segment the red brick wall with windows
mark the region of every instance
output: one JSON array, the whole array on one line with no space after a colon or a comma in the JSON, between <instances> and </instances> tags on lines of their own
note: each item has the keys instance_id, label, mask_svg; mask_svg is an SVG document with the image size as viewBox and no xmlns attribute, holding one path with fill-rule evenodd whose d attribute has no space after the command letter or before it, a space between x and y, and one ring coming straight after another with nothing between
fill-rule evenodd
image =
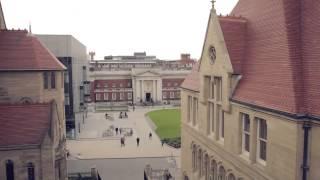
<instances>
[{"instance_id":1,"label":"red brick wall with windows","mask_svg":"<svg viewBox=\"0 0 320 180\"><path fill-rule=\"evenodd\" d=\"M162 79L162 89L167 88L179 88L182 83L184 80L185 79Z\"/></svg>"},{"instance_id":2,"label":"red brick wall with windows","mask_svg":"<svg viewBox=\"0 0 320 180\"><path fill-rule=\"evenodd\" d=\"M94 99L96 103L97 102L114 102L127 101L131 101L131 99L128 99L128 93L132 93L132 80L130 79L113 79L111 80L95 80L92 84L92 99ZM95 99L97 98L96 94L100 94L100 100ZM123 93L123 97L121 100L120 97L120 93ZM99 90L104 92L96 92L96 90ZM106 99L104 96L105 92L107 95ZM114 100L112 94L114 94L115 98Z\"/></svg>"}]
</instances>

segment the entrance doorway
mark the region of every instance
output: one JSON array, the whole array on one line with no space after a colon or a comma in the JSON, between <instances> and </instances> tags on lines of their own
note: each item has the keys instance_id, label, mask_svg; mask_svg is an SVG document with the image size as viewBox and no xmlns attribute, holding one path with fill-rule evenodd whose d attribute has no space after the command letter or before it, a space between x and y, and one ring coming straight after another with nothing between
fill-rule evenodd
<instances>
[{"instance_id":1,"label":"entrance doorway","mask_svg":"<svg viewBox=\"0 0 320 180\"><path fill-rule=\"evenodd\" d=\"M151 100L151 93L146 93L146 102L150 102Z\"/></svg>"}]
</instances>

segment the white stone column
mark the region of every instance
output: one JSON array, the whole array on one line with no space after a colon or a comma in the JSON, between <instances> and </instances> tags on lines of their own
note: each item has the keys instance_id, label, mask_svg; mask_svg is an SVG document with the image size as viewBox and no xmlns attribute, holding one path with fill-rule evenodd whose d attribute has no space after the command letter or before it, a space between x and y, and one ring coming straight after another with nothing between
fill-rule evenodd
<instances>
[{"instance_id":1,"label":"white stone column","mask_svg":"<svg viewBox=\"0 0 320 180\"><path fill-rule=\"evenodd\" d=\"M157 101L156 90L156 80L153 80L152 83L152 98L155 103Z\"/></svg>"},{"instance_id":2,"label":"white stone column","mask_svg":"<svg viewBox=\"0 0 320 180\"><path fill-rule=\"evenodd\" d=\"M144 86L144 82L145 81L141 80L141 97L142 101L145 101L145 97Z\"/></svg>"},{"instance_id":3,"label":"white stone column","mask_svg":"<svg viewBox=\"0 0 320 180\"><path fill-rule=\"evenodd\" d=\"M162 81L161 77L158 81L157 86L157 92L158 90L157 96L158 94L158 100L162 102Z\"/></svg>"},{"instance_id":4,"label":"white stone column","mask_svg":"<svg viewBox=\"0 0 320 180\"><path fill-rule=\"evenodd\" d=\"M133 97L133 103L136 103L136 92L137 94L136 87L136 78L134 77L132 77L132 88L133 94L132 92L133 96L132 99Z\"/></svg>"}]
</instances>

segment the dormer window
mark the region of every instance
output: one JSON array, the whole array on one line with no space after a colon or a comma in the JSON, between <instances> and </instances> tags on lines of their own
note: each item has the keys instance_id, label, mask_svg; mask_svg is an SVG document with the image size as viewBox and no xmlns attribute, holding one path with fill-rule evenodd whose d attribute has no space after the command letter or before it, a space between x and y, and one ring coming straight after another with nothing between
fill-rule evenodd
<instances>
[{"instance_id":1,"label":"dormer window","mask_svg":"<svg viewBox=\"0 0 320 180\"><path fill-rule=\"evenodd\" d=\"M45 72L44 71L43 76L44 89L55 89L56 87L56 76L55 72Z\"/></svg>"}]
</instances>

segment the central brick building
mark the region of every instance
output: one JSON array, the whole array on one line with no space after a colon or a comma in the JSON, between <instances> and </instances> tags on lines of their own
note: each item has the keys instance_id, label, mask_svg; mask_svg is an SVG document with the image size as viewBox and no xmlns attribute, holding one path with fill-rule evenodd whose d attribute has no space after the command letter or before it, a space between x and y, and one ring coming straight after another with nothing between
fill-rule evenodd
<instances>
[{"instance_id":1,"label":"central brick building","mask_svg":"<svg viewBox=\"0 0 320 180\"><path fill-rule=\"evenodd\" d=\"M112 104L132 104L151 103L162 104L180 103L180 86L186 76L191 70L196 61L190 58L190 54L182 54L181 59L172 61L159 60L154 56L146 56L146 53L136 53L132 56L106 56L105 60L97 61L91 61L90 66L90 79L92 83L91 96L87 96L87 101L102 102Z\"/></svg>"}]
</instances>

